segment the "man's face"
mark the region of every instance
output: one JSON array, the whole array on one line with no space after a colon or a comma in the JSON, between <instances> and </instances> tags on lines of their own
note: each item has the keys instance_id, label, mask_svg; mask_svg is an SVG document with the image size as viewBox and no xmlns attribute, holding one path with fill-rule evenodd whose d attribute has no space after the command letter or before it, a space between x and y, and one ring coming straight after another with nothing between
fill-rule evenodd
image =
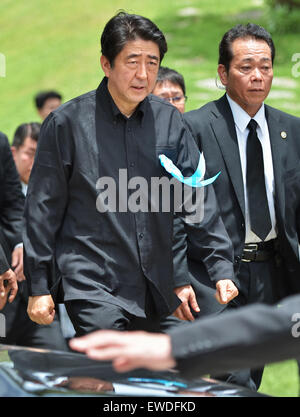
<instances>
[{"instance_id":1,"label":"man's face","mask_svg":"<svg viewBox=\"0 0 300 417\"><path fill-rule=\"evenodd\" d=\"M160 59L159 49L157 44L151 41L147 41L140 39L129 41L115 59L113 66L111 66L108 60L105 56L101 56L101 64L104 72L108 79L108 89L115 103L121 112L127 116L130 116L139 103L153 90L156 80Z\"/></svg>"},{"instance_id":2,"label":"man's face","mask_svg":"<svg viewBox=\"0 0 300 417\"><path fill-rule=\"evenodd\" d=\"M28 184L29 179L34 160L34 158L37 146L37 142L29 137L27 137L19 148L13 147L11 148L14 159L18 173L22 182Z\"/></svg>"},{"instance_id":3,"label":"man's face","mask_svg":"<svg viewBox=\"0 0 300 417\"><path fill-rule=\"evenodd\" d=\"M152 93L155 95L160 97L168 101L172 104L182 113L184 113L185 109L185 97L181 87L177 84L175 84L167 80L161 82L157 82Z\"/></svg>"},{"instance_id":4,"label":"man's face","mask_svg":"<svg viewBox=\"0 0 300 417\"><path fill-rule=\"evenodd\" d=\"M233 58L230 64L228 73L223 65L219 65L218 72L222 83L226 86L226 90L229 96L238 104L252 117L254 116L269 93L272 84L273 74L271 54L271 50L268 44L264 41L250 38L244 39L236 39L231 46L233 54Z\"/></svg>"},{"instance_id":5,"label":"man's face","mask_svg":"<svg viewBox=\"0 0 300 417\"><path fill-rule=\"evenodd\" d=\"M57 98L50 98L45 101L44 106L40 109L38 111L43 121L49 114L51 112L61 105L61 100Z\"/></svg>"}]
</instances>

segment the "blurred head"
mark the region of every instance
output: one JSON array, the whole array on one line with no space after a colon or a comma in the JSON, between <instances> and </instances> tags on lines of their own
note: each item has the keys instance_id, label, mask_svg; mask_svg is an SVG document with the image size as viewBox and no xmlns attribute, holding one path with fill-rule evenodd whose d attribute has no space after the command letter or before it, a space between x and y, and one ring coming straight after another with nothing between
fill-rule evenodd
<instances>
[{"instance_id":1,"label":"blurred head","mask_svg":"<svg viewBox=\"0 0 300 417\"><path fill-rule=\"evenodd\" d=\"M62 104L62 97L58 92L54 91L44 91L46 92L41 92L36 95L35 97L35 101L36 107L41 118L43 120L54 110Z\"/></svg>"},{"instance_id":2,"label":"blurred head","mask_svg":"<svg viewBox=\"0 0 300 417\"><path fill-rule=\"evenodd\" d=\"M152 92L153 94L162 98L168 101L172 104L183 114L185 110L185 102L187 98L185 94L186 93L185 84L183 76L176 71L172 69L165 67L160 67L158 73L157 80L153 91Z\"/></svg>"},{"instance_id":3,"label":"blurred head","mask_svg":"<svg viewBox=\"0 0 300 417\"><path fill-rule=\"evenodd\" d=\"M270 34L263 28L254 24L248 24L246 25L238 25L228 31L223 37L219 46L219 59L218 72L221 82L225 87L228 95L235 101L252 117L256 114L265 99L268 95L271 87L273 76L273 65L275 54L275 48Z\"/></svg>"},{"instance_id":4,"label":"blurred head","mask_svg":"<svg viewBox=\"0 0 300 417\"><path fill-rule=\"evenodd\" d=\"M120 12L107 23L101 37L101 66L108 80L108 88L116 104L123 113L127 116L131 114L139 103L152 91L154 87L159 66L167 49L167 44L164 35L153 22L146 18L141 16Z\"/></svg>"},{"instance_id":5,"label":"blurred head","mask_svg":"<svg viewBox=\"0 0 300 417\"><path fill-rule=\"evenodd\" d=\"M22 124L16 129L13 140L11 149L20 179L23 183L28 184L29 179L32 167L34 160L41 124L32 122L34 123L26 123Z\"/></svg>"}]
</instances>

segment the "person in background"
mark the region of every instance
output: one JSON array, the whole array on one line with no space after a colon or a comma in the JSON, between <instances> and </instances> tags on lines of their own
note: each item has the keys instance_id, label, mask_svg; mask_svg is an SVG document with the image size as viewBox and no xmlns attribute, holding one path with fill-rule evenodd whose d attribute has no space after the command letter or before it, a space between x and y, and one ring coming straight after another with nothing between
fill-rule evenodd
<instances>
[{"instance_id":1,"label":"person in background","mask_svg":"<svg viewBox=\"0 0 300 417\"><path fill-rule=\"evenodd\" d=\"M16 167L18 172L21 183L24 196L26 196L29 179L34 160L41 124L39 123L34 122L30 123L25 123L18 126L14 134L11 149Z\"/></svg>"},{"instance_id":2,"label":"person in background","mask_svg":"<svg viewBox=\"0 0 300 417\"><path fill-rule=\"evenodd\" d=\"M49 114L51 112L57 108L62 104L62 96L59 92L52 90L48 91L43 91L38 93L35 97L35 103L37 111L42 120L44 120Z\"/></svg>"},{"instance_id":3,"label":"person in background","mask_svg":"<svg viewBox=\"0 0 300 417\"><path fill-rule=\"evenodd\" d=\"M156 83L152 93L157 96L169 102L175 106L181 113L185 113L185 103L187 99L186 92L185 82L183 76L179 73L173 69L166 67L161 66L159 69Z\"/></svg>"},{"instance_id":4,"label":"person in background","mask_svg":"<svg viewBox=\"0 0 300 417\"><path fill-rule=\"evenodd\" d=\"M62 350L68 350L68 346L62 335L59 319L57 317L50 326L45 326L39 325L31 321L27 314L28 294L27 283L24 276L24 280L18 282L19 290L14 302L5 306L2 312L6 318L6 334L5 338L1 339L1 343L24 346ZM41 124L34 122L29 123L24 123L17 127L13 137L11 149L21 184L24 197L26 196L27 188L37 146Z\"/></svg>"}]
</instances>

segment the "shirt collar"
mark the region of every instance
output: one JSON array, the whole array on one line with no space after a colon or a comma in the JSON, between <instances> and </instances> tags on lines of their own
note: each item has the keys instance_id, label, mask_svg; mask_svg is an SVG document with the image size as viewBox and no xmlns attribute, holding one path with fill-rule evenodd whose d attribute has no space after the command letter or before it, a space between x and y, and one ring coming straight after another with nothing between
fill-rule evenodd
<instances>
[{"instance_id":1,"label":"shirt collar","mask_svg":"<svg viewBox=\"0 0 300 417\"><path fill-rule=\"evenodd\" d=\"M103 109L110 119L115 122L116 121L121 119L119 118L127 119L120 111L116 105L110 94L107 86L108 78L104 77L102 81L98 87L96 93L97 99ZM148 104L148 99L147 97L141 102L140 102L136 109L129 119L135 117L142 123L147 110Z\"/></svg>"},{"instance_id":2,"label":"shirt collar","mask_svg":"<svg viewBox=\"0 0 300 417\"><path fill-rule=\"evenodd\" d=\"M24 195L25 196L26 196L28 187L28 184L26 184L22 181L21 180L22 191Z\"/></svg>"},{"instance_id":3,"label":"shirt collar","mask_svg":"<svg viewBox=\"0 0 300 417\"><path fill-rule=\"evenodd\" d=\"M248 113L245 112L235 101L231 99L227 93L226 92L226 96L230 106L233 115L234 121L239 130L243 133L247 127L249 122L250 122L251 118ZM263 129L266 120L265 117L265 109L264 104L263 102L260 108L253 118L257 123L260 128Z\"/></svg>"}]
</instances>

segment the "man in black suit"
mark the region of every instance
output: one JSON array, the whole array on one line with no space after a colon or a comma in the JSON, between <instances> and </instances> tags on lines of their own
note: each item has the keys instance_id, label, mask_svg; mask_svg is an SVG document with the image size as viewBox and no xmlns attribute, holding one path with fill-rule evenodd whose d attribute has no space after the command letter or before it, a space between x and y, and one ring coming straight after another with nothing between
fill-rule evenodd
<instances>
[{"instance_id":1,"label":"man in black suit","mask_svg":"<svg viewBox=\"0 0 300 417\"><path fill-rule=\"evenodd\" d=\"M1 244L0 245L0 310L3 309L8 299L10 303L14 300L18 290L17 278L14 272L10 267L7 260Z\"/></svg>"},{"instance_id":2,"label":"man in black suit","mask_svg":"<svg viewBox=\"0 0 300 417\"><path fill-rule=\"evenodd\" d=\"M13 158L11 152L8 140L4 134L0 132L0 244L1 244L8 262L12 267L17 276L18 280L24 280L23 269L23 257L22 236L21 232L24 198Z\"/></svg>"},{"instance_id":3,"label":"man in black suit","mask_svg":"<svg viewBox=\"0 0 300 417\"><path fill-rule=\"evenodd\" d=\"M7 138L4 134L0 132L0 309L3 309L8 298L9 302L13 301L17 293L18 289L17 280L23 280L23 248L19 247L21 242L21 229L23 197L16 170Z\"/></svg>"},{"instance_id":4,"label":"man in black suit","mask_svg":"<svg viewBox=\"0 0 300 417\"><path fill-rule=\"evenodd\" d=\"M27 314L28 294L27 283L25 279L18 281L18 293L13 303L3 306L2 314L5 316L6 326L5 337L0 339L1 343L33 347L61 350L68 350L68 347L64 339L60 328L60 324L57 319L49 326L43 326L31 321ZM10 185L10 189L11 193L17 196L21 185L22 193L24 196L21 200L24 205L24 199L29 178L34 158L40 130L40 123L25 123L18 126L14 134L11 151L12 155L7 147L7 154L11 161L11 172L17 172L17 181ZM11 175L9 169L5 174L5 179L3 177L3 184ZM14 210L14 205L8 198L5 203ZM19 210L19 218L22 219L23 212Z\"/></svg>"},{"instance_id":5,"label":"man in black suit","mask_svg":"<svg viewBox=\"0 0 300 417\"><path fill-rule=\"evenodd\" d=\"M142 332L127 332L122 334L116 331L100 331L69 341L72 349L84 352L93 359L104 360L111 360L115 369L120 372L125 372L138 368L145 368L153 370L163 370L176 367L182 376L189 378L193 378L213 373L217 374L235 369L242 369L246 367L256 367L267 363L300 357L300 295L296 295L285 298L276 306L259 303L243 307L237 310L232 310L217 316L209 316L176 329L171 329L167 335Z\"/></svg>"},{"instance_id":6,"label":"man in black suit","mask_svg":"<svg viewBox=\"0 0 300 417\"><path fill-rule=\"evenodd\" d=\"M231 306L240 306L255 302L264 302L271 303L286 296L300 292L299 231L299 173L300 143L299 139L300 119L263 104L272 85L275 51L274 44L268 32L253 23L245 26L238 25L227 32L220 43L218 72L220 79L226 90L226 94L218 100L211 102L199 109L185 114L185 119L206 159L208 175L220 169L221 174L214 184L216 195L227 232L233 243L239 295L231 302ZM257 388L260 382L261 371L253 375ZM233 382L242 383L239 378Z\"/></svg>"}]
</instances>

